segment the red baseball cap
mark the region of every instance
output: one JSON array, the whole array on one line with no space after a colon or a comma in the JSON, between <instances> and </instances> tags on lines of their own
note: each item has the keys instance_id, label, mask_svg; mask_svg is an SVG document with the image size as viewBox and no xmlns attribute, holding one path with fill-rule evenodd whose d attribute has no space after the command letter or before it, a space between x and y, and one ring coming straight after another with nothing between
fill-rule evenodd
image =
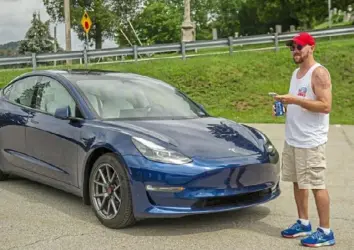
<instances>
[{"instance_id":1,"label":"red baseball cap","mask_svg":"<svg viewBox=\"0 0 354 250\"><path fill-rule=\"evenodd\" d=\"M308 45L312 46L316 44L314 37L312 37L309 33L305 32L302 32L296 36L292 39L292 42L296 42L295 43L303 46Z\"/></svg>"}]
</instances>

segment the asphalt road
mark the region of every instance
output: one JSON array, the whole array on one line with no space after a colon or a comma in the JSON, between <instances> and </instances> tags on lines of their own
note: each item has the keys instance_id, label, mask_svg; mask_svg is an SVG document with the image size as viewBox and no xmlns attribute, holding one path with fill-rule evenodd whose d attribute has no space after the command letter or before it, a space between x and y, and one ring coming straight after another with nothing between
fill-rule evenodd
<instances>
[{"instance_id":1,"label":"asphalt road","mask_svg":"<svg viewBox=\"0 0 354 250\"><path fill-rule=\"evenodd\" d=\"M293 223L296 218L296 212L292 192L292 185L282 182L282 195L277 199L264 205L234 212L218 214L188 217L180 219L155 220L148 220L138 223L135 227L123 230L111 230L102 226L95 217L90 207L83 205L80 199L74 196L37 183L18 178L14 178L8 181L0 183L0 249L76 249L165 249L214 249L302 249L298 239L284 239L280 237L280 231L285 227ZM354 226L354 126L331 126L327 148L328 166L327 182L331 198L331 225L335 232L337 244L333 249L353 249L354 241L352 234ZM282 152L284 125L253 125L268 134L278 149ZM318 224L317 214L314 200L311 194L310 203L310 215L314 227Z\"/></svg>"}]
</instances>

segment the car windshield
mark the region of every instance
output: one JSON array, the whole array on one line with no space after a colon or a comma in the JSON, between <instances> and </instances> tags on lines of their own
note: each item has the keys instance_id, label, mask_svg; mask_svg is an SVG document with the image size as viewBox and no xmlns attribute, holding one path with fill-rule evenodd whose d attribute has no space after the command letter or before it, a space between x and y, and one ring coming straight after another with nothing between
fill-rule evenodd
<instances>
[{"instance_id":1,"label":"car windshield","mask_svg":"<svg viewBox=\"0 0 354 250\"><path fill-rule=\"evenodd\" d=\"M110 77L108 73L106 76L94 77L96 76L89 76L85 79L78 79L76 83L87 98L93 108L102 119L187 119L201 117L206 115L200 107L195 104L180 92L174 88L161 81L145 77L140 77L133 75L119 75L119 77Z\"/></svg>"}]
</instances>

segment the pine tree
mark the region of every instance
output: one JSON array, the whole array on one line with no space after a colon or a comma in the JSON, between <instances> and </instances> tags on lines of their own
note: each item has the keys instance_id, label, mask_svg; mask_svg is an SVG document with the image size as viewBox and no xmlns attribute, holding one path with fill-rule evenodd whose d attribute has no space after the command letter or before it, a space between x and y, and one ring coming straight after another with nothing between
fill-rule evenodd
<instances>
[{"instance_id":1,"label":"pine tree","mask_svg":"<svg viewBox=\"0 0 354 250\"><path fill-rule=\"evenodd\" d=\"M33 18L31 22L32 25L27 32L25 38L21 43L19 49L19 54L40 53L48 53L54 51L54 42L56 42L58 49L59 47L58 42L54 40L50 33L49 28L50 23L49 20L45 22L41 22L39 14L34 13Z\"/></svg>"}]
</instances>

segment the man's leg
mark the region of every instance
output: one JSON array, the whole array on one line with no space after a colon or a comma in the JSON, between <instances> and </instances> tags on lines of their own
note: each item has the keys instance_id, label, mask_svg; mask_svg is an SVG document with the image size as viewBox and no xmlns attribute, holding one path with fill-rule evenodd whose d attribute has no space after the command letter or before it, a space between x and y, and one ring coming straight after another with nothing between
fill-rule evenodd
<instances>
[{"instance_id":1,"label":"man's leg","mask_svg":"<svg viewBox=\"0 0 354 250\"><path fill-rule=\"evenodd\" d=\"M299 187L298 183L294 183L294 194L297 207L298 215L299 219L307 222L309 220L308 209L308 203L309 193L307 189L299 189Z\"/></svg>"},{"instance_id":2,"label":"man's leg","mask_svg":"<svg viewBox=\"0 0 354 250\"><path fill-rule=\"evenodd\" d=\"M281 233L282 237L291 238L310 235L312 230L311 225L308 219L308 191L304 193L304 190L299 189L297 181L297 175L295 157L295 148L290 146L285 142L282 157L282 181L288 182L292 182L293 186L294 196L297 208L298 214L298 219L295 224L284 230Z\"/></svg>"},{"instance_id":3,"label":"man's leg","mask_svg":"<svg viewBox=\"0 0 354 250\"><path fill-rule=\"evenodd\" d=\"M328 191L327 189L314 189L313 191L315 199L317 210L320 222L320 227L325 229L329 229L330 227L330 200L329 196Z\"/></svg>"},{"instance_id":4,"label":"man's leg","mask_svg":"<svg viewBox=\"0 0 354 250\"><path fill-rule=\"evenodd\" d=\"M318 147L309 149L296 149L295 155L297 166L299 183L298 181L299 189L312 189L314 194L317 209L320 220L320 227L309 237L301 240L301 244L308 246L326 246L335 244L334 234L330 228L329 217L330 217L329 212L329 196L325 184L326 163L325 152L325 144Z\"/></svg>"}]
</instances>

